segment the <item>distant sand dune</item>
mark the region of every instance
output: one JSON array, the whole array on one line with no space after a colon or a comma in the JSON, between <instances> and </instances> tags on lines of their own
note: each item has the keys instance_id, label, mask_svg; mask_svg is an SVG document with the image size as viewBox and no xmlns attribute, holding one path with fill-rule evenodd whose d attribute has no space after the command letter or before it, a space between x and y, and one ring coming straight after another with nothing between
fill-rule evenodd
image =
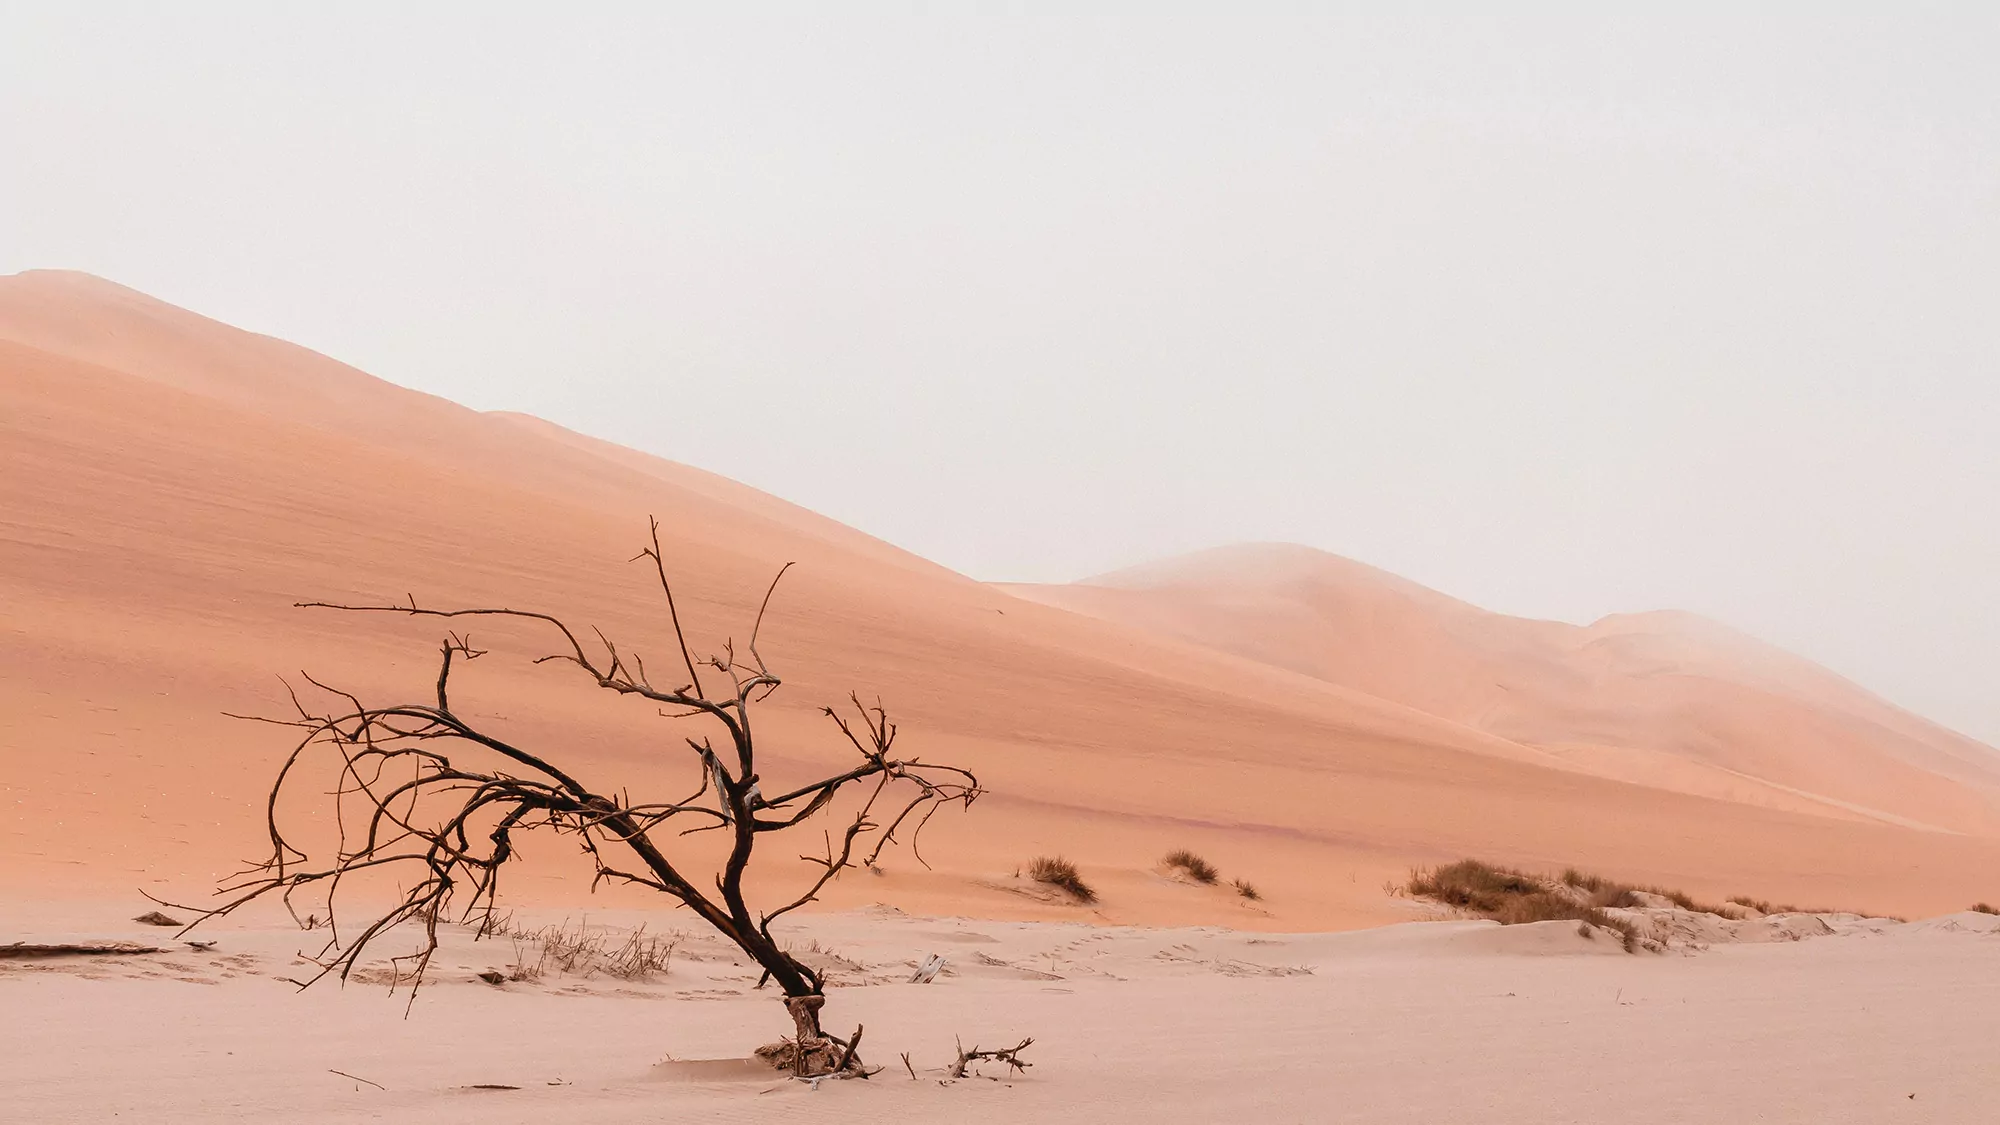
<instances>
[{"instance_id":1,"label":"distant sand dune","mask_svg":"<svg viewBox=\"0 0 2000 1125\"><path fill-rule=\"evenodd\" d=\"M1583 770L1665 788L1791 809L1832 806L1906 826L1991 834L2000 782L2000 754L1892 706L1832 672L1711 621L1676 611L1619 615L1582 627L1491 613L1365 565L1308 548L1275 544L1228 547L1108 574L1073 585L1009 587L1025 597L1189 641L1397 702L1521 744L1547 750Z\"/></svg>"}]
</instances>

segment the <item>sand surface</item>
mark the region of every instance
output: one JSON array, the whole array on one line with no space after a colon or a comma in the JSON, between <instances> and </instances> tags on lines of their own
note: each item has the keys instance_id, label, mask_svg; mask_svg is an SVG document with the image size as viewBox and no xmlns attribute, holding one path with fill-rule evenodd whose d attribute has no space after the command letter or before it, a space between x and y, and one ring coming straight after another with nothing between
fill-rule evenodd
<instances>
[{"instance_id":1,"label":"sand surface","mask_svg":"<svg viewBox=\"0 0 2000 1125\"><path fill-rule=\"evenodd\" d=\"M9 1018L0 1022L0 1120L11 1122L384 1121L846 1121L1465 1122L1966 1122L1987 1120L2000 1083L1989 1054L2000 1025L2000 918L1962 915L1803 940L1634 956L1579 938L1569 923L1503 928L1484 922L1426 922L1345 934L1254 935L1211 928L1154 929L916 917L877 908L804 920L797 944L833 972L828 1022L865 1025L863 1057L886 1068L871 1080L807 1086L736 1062L787 1023L750 971L715 943L690 935L663 976L637 981L556 975L492 987L472 973L510 964L518 947L455 932L414 1006L377 982L297 991L283 982L311 935L272 926L222 929L208 952L0 965ZM1028 1072L944 1082L955 1041L1010 1045L1032 1035ZM36 927L160 939L112 920L108 908L37 909ZM910 968L929 952L947 955L948 971L930 986L906 983ZM673 917L597 914L593 923L671 931Z\"/></svg>"}]
</instances>

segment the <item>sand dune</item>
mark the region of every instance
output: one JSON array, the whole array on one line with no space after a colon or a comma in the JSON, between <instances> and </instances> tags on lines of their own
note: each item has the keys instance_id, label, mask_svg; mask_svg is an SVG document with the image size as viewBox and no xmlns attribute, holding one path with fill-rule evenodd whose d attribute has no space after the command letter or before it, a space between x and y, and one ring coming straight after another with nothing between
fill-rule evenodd
<instances>
[{"instance_id":1,"label":"sand dune","mask_svg":"<svg viewBox=\"0 0 2000 1125\"><path fill-rule=\"evenodd\" d=\"M1906 825L1991 834L2000 759L1988 748L1898 709L1831 672L1712 621L1674 612L1616 615L1584 627L1494 614L1357 562L1299 546L1250 545L1215 550L1108 574L1073 585L1013 587L1023 596L1174 637L1395 701L1518 743L1547 750L1591 772L1692 792L1789 808L1823 802Z\"/></svg>"},{"instance_id":2,"label":"sand dune","mask_svg":"<svg viewBox=\"0 0 2000 1125\"><path fill-rule=\"evenodd\" d=\"M776 567L797 560L766 625L764 649L788 679L763 729L781 772L836 762L841 751L811 709L856 688L881 695L928 757L972 764L994 792L968 815L936 823L929 872L904 857L833 902L887 901L937 913L1279 929L1348 927L1410 916L1380 885L1412 864L1473 854L1535 867L1576 863L1713 896L1739 892L1917 915L1957 908L1982 895L1995 861L1987 753L1781 661L1755 677L1713 662L1704 671L1640 674L1697 642L1656 622L1501 626L1409 584L1354 585L1357 612L1381 631L1367 646L1331 642L1325 621L1278 598L1247 616L1193 587L1140 584L1018 591L984 585L743 485L516 416L481 414L82 275L32 272L0 282L0 762L0 881L48 894L201 887L249 851L258 835L257 803L283 740L221 713L275 710L284 698L276 676L303 668L368 694L421 697L429 685L434 629L291 609L303 597L539 607L594 624L643 652L665 652L663 617L645 571L624 564L657 514L697 645L740 633ZM681 784L658 717L528 663L540 642L499 630L462 703L527 743L553 748L602 788ZM1012 873L1026 857L1058 850L1078 860L1105 896L1096 913L1015 893ZM1193 847L1266 890L1261 904L1172 882L1153 865L1175 846ZM568 893L530 878L524 896Z\"/></svg>"}]
</instances>

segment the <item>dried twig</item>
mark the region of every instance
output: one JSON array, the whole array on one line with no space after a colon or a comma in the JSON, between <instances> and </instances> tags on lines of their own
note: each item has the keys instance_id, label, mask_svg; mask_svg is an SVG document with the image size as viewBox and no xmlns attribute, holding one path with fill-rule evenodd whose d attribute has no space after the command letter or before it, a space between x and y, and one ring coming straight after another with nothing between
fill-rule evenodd
<instances>
[{"instance_id":1,"label":"dried twig","mask_svg":"<svg viewBox=\"0 0 2000 1125\"><path fill-rule=\"evenodd\" d=\"M351 1080L369 1085L381 1090L386 1091L386 1087L371 1080L365 1079L337 1069L328 1068L329 1072Z\"/></svg>"}]
</instances>

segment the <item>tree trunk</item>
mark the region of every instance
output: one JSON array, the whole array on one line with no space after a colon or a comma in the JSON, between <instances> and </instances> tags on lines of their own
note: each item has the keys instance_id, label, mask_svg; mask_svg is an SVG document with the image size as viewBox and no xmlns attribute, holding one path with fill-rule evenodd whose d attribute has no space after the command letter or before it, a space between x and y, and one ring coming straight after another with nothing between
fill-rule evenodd
<instances>
[{"instance_id":1,"label":"tree trunk","mask_svg":"<svg viewBox=\"0 0 2000 1125\"><path fill-rule=\"evenodd\" d=\"M823 995L786 996L785 1004L795 1022L794 1074L809 1076L830 1073L836 1065L835 1044L822 1033L818 1014L826 1001Z\"/></svg>"}]
</instances>

